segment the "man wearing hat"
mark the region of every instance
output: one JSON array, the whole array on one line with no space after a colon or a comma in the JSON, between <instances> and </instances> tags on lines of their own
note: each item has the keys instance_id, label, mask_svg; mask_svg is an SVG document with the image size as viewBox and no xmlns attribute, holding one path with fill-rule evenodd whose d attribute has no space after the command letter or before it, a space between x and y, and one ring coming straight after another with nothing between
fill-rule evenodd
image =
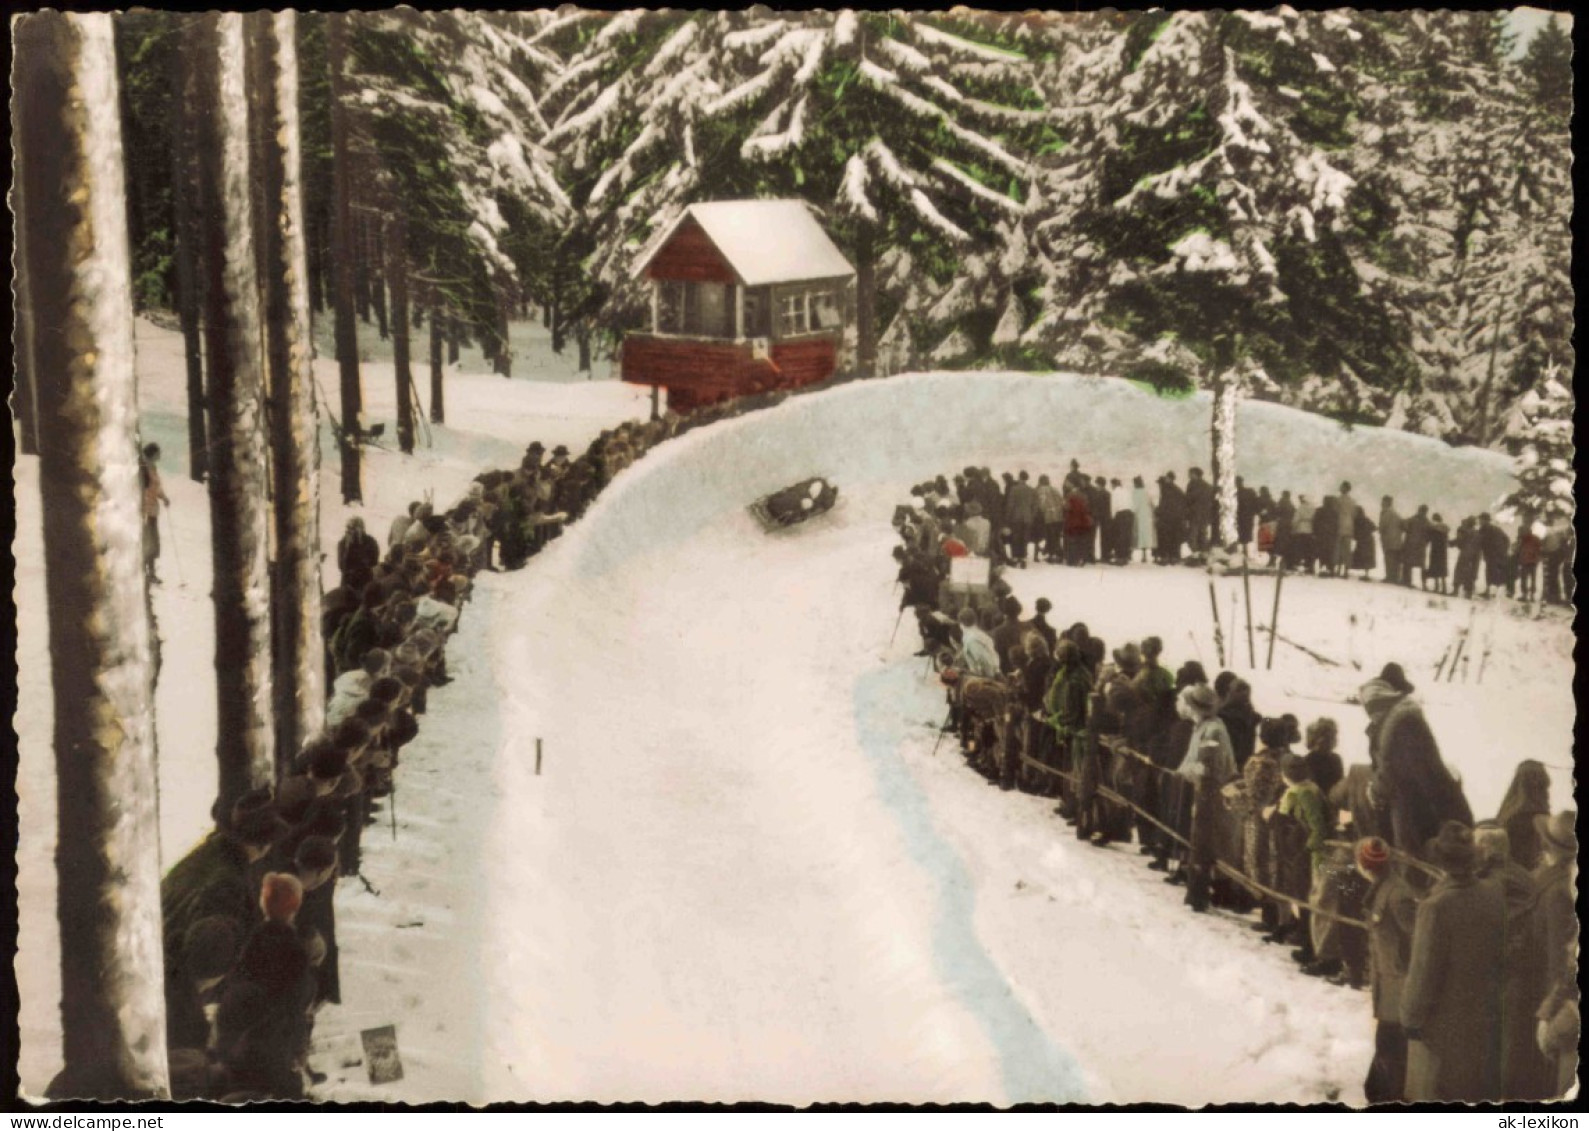
<instances>
[{"instance_id":1,"label":"man wearing hat","mask_svg":"<svg viewBox=\"0 0 1589 1131\"><path fill-rule=\"evenodd\" d=\"M1537 892L1535 938L1543 943L1546 995L1535 1013L1537 1046L1555 1062L1556 1072L1554 1095L1564 1095L1575 1081L1580 1030L1579 994L1577 975L1579 926L1574 905L1577 877L1577 846L1574 811L1563 811L1552 816L1538 815L1534 819L1542 847L1544 863L1535 874Z\"/></svg>"},{"instance_id":2,"label":"man wearing hat","mask_svg":"<svg viewBox=\"0 0 1589 1131\"><path fill-rule=\"evenodd\" d=\"M1411 956L1417 909L1413 891L1397 869L1391 867L1391 848L1380 836L1361 837L1355 848L1356 870L1372 887L1365 901L1364 918L1369 925L1370 991L1376 1026L1374 1057L1364 1084L1365 1097L1370 1104L1402 1102L1406 1097L1407 1038L1401 1019L1402 990Z\"/></svg>"},{"instance_id":3,"label":"man wearing hat","mask_svg":"<svg viewBox=\"0 0 1589 1131\"><path fill-rule=\"evenodd\" d=\"M1391 843L1404 851L1419 854L1446 822L1454 821L1470 827L1474 818L1461 786L1441 759L1438 744L1418 703L1409 696L1411 685L1393 664L1386 669L1391 678L1379 677L1362 686L1358 695L1370 720L1367 731L1374 770L1374 793L1389 808Z\"/></svg>"},{"instance_id":4,"label":"man wearing hat","mask_svg":"<svg viewBox=\"0 0 1589 1131\"><path fill-rule=\"evenodd\" d=\"M1416 917L1411 957L1400 1006L1408 1043L1407 1098L1411 1101L1448 1102L1484 1102L1501 1100L1502 997L1506 919L1505 899L1498 887L1477 880L1477 857L1472 830L1458 821L1446 821L1425 848L1428 860L1446 874L1420 905Z\"/></svg>"},{"instance_id":5,"label":"man wearing hat","mask_svg":"<svg viewBox=\"0 0 1589 1131\"><path fill-rule=\"evenodd\" d=\"M1531 935L1536 889L1529 872L1512 858L1508 831L1497 819L1478 823L1474 836L1478 862L1476 875L1501 890L1507 911L1503 994L1502 1081L1506 1100L1542 1100L1554 1095L1555 1065L1536 1048L1534 1011L1544 996L1544 953Z\"/></svg>"}]
</instances>

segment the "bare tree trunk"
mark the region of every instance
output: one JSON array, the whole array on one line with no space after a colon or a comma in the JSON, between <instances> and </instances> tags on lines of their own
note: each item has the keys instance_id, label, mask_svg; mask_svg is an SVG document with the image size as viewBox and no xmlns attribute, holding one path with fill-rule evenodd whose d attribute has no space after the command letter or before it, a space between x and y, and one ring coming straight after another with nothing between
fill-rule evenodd
<instances>
[{"instance_id":1,"label":"bare tree trunk","mask_svg":"<svg viewBox=\"0 0 1589 1131\"><path fill-rule=\"evenodd\" d=\"M242 15L205 16L206 49L196 54L200 200L205 252L205 331L210 392L211 463L209 485L212 537L220 810L225 812L240 795L274 780L268 566L268 527L263 344L253 224Z\"/></svg>"},{"instance_id":2,"label":"bare tree trunk","mask_svg":"<svg viewBox=\"0 0 1589 1131\"><path fill-rule=\"evenodd\" d=\"M856 279L856 321L857 343L855 370L858 377L865 379L876 375L877 340L876 321L876 256L873 236L869 232L863 234L857 242Z\"/></svg>"},{"instance_id":3,"label":"bare tree trunk","mask_svg":"<svg viewBox=\"0 0 1589 1131\"><path fill-rule=\"evenodd\" d=\"M15 226L16 249L14 253L19 267L14 284L16 289L15 385L10 404L18 423L20 453L26 455L39 455L37 396L33 379L31 333L30 329L32 309L26 271L19 268L26 262L28 239L25 225L18 222ZM23 186L19 177L13 183L13 207L18 218L24 214ZM17 119L16 105L13 99L12 129L14 137L20 136L20 125Z\"/></svg>"},{"instance_id":4,"label":"bare tree trunk","mask_svg":"<svg viewBox=\"0 0 1589 1131\"><path fill-rule=\"evenodd\" d=\"M588 323L582 322L576 330L576 338L578 349L578 371L588 373L592 370L591 349L591 333Z\"/></svg>"},{"instance_id":5,"label":"bare tree trunk","mask_svg":"<svg viewBox=\"0 0 1589 1131\"><path fill-rule=\"evenodd\" d=\"M512 354L509 335L509 309L510 299L506 289L506 284L498 286L494 328L495 336L495 348L493 352L493 371L507 378L512 378Z\"/></svg>"},{"instance_id":6,"label":"bare tree trunk","mask_svg":"<svg viewBox=\"0 0 1589 1131\"><path fill-rule=\"evenodd\" d=\"M54 1098L142 1099L168 1096L159 885L159 826L150 629L145 602L133 327L122 147L117 102L117 76L111 16L47 12L22 16L15 25L14 84L25 252L32 320L31 344L41 418L40 473L53 698L58 825L56 854L64 1069L48 1089Z\"/></svg>"},{"instance_id":7,"label":"bare tree trunk","mask_svg":"<svg viewBox=\"0 0 1589 1131\"><path fill-rule=\"evenodd\" d=\"M389 262L392 306L391 330L394 349L394 366L397 406L397 427L400 450L406 454L413 453L415 426L413 407L415 396L412 377L409 320L408 268L406 260L406 223L399 212L390 219L390 243L386 249Z\"/></svg>"},{"instance_id":8,"label":"bare tree trunk","mask_svg":"<svg viewBox=\"0 0 1589 1131\"><path fill-rule=\"evenodd\" d=\"M267 210L259 227L263 244L266 343L272 407L270 412L276 557L272 686L276 724L275 759L279 777L305 740L323 727L325 714L324 647L321 632L321 600L318 415L312 367L302 196L295 13L257 12L247 17L260 64L252 102L268 140L260 151L259 175Z\"/></svg>"},{"instance_id":9,"label":"bare tree trunk","mask_svg":"<svg viewBox=\"0 0 1589 1131\"><path fill-rule=\"evenodd\" d=\"M188 64L193 48L196 16L185 14L175 17L183 22L180 44L175 54L171 121L173 132L173 191L178 314L182 332L186 373L189 464L190 478L203 483L208 471L208 454L200 313L199 272L197 265L197 219L194 205L193 76Z\"/></svg>"},{"instance_id":10,"label":"bare tree trunk","mask_svg":"<svg viewBox=\"0 0 1589 1131\"><path fill-rule=\"evenodd\" d=\"M370 219L370 251L367 273L371 302L376 319L379 337L384 341L390 338L387 296L387 252L385 246L385 226L382 218L377 216Z\"/></svg>"},{"instance_id":11,"label":"bare tree trunk","mask_svg":"<svg viewBox=\"0 0 1589 1131\"><path fill-rule=\"evenodd\" d=\"M356 308L359 321L368 325L372 320L372 307L370 281L371 250L368 218L358 204L350 201L353 216L352 231L354 235L353 265ZM354 191L353 186L361 182L356 178L349 185L350 191Z\"/></svg>"},{"instance_id":12,"label":"bare tree trunk","mask_svg":"<svg viewBox=\"0 0 1589 1131\"><path fill-rule=\"evenodd\" d=\"M331 255L334 273L335 341L340 377L340 409L339 446L343 503L362 502L360 466L360 418L362 403L354 303L354 266L352 262L358 237L352 226L349 127L346 108L345 47L345 13L327 13L328 65L330 69L334 208Z\"/></svg>"},{"instance_id":13,"label":"bare tree trunk","mask_svg":"<svg viewBox=\"0 0 1589 1131\"><path fill-rule=\"evenodd\" d=\"M457 313L449 313L447 327L447 363L456 365L459 361L461 354L461 321Z\"/></svg>"},{"instance_id":14,"label":"bare tree trunk","mask_svg":"<svg viewBox=\"0 0 1589 1131\"><path fill-rule=\"evenodd\" d=\"M1211 469L1216 498L1216 534L1219 545L1227 548L1238 544L1236 465L1237 410L1240 394L1240 377L1234 370L1226 369L1215 374L1212 385L1213 397L1211 420L1211 436L1212 446Z\"/></svg>"},{"instance_id":15,"label":"bare tree trunk","mask_svg":"<svg viewBox=\"0 0 1589 1131\"><path fill-rule=\"evenodd\" d=\"M429 324L430 420L434 423L445 423L443 344L443 324L445 320L440 304L432 302Z\"/></svg>"}]
</instances>

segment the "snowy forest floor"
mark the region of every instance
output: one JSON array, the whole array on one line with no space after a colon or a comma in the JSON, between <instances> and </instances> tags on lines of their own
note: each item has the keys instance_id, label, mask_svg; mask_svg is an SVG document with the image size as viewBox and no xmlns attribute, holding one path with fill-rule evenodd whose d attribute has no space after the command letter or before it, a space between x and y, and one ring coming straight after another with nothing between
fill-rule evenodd
<instances>
[{"instance_id":1,"label":"snowy forest floor","mask_svg":"<svg viewBox=\"0 0 1589 1131\"><path fill-rule=\"evenodd\" d=\"M1156 401L1120 382L982 374L901 378L809 397L692 433L653 452L617 481L579 525L521 573L484 576L448 653L454 683L438 690L399 771L395 840L384 822L366 832L366 877L337 888L345 1005L321 1013L314 1052L325 1098L345 1100L665 1099L1280 1102L1360 1101L1373 1026L1366 995L1301 977L1285 954L1218 916L1193 917L1132 849L1082 846L1041 799L989 789L948 743L932 754L942 704L906 623L888 646L896 608L888 517L916 480L972 462L1057 473L1071 455L1103 474L1134 474L1135 452L1171 467L1203 462L1206 404ZM1377 584L1293 578L1283 588L1281 632L1343 663L1330 669L1281 644L1273 672L1252 671L1228 613L1240 579L1216 582L1231 667L1252 682L1259 711L1338 718L1347 762L1366 759L1360 712L1345 697L1387 659L1404 663L1477 813L1492 814L1520 757L1547 762L1558 808L1570 799L1572 634L1564 615L1523 621L1499 603L1479 603L1473 639L1490 652L1483 682L1432 683L1432 670L1471 607ZM185 479L179 339L141 325L139 343L147 432L162 427L184 585L168 556L156 607L167 649L159 699L163 846L169 865L205 831L214 772L208 612L207 511L202 487ZM644 413L644 392L608 382L547 383L459 375L447 387L453 423L419 456L373 455L362 512L334 505L335 455L323 467L327 546L354 512L375 532L427 486L445 504L482 468L513 464L529 438L580 445L607 423ZM34 460L18 463L22 983L23 1087L37 1093L57 1064L48 670ZM1242 469L1251 482L1307 488L1350 471L1365 499L1390 488L1456 509L1485 507L1505 483L1505 461L1262 406L1243 406ZM1056 624L1084 620L1112 646L1155 632L1172 660L1214 660L1206 576L1192 569L1036 567L1010 576L1024 602L1048 595ZM748 499L814 472L832 475L844 491L836 510L800 529L766 536L742 510ZM408 1076L396 1086L366 1084L357 1032L395 1022ZM371 419L390 419L390 369L370 365ZM1254 621L1266 623L1274 580L1253 581Z\"/></svg>"}]
</instances>

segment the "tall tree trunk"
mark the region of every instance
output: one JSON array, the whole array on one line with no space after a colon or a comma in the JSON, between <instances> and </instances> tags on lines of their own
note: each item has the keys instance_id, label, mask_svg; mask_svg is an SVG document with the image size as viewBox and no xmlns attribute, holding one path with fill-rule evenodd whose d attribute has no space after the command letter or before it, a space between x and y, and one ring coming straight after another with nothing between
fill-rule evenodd
<instances>
[{"instance_id":1,"label":"tall tree trunk","mask_svg":"<svg viewBox=\"0 0 1589 1131\"><path fill-rule=\"evenodd\" d=\"M173 90L171 120L173 135L173 182L177 307L183 340L186 377L189 467L191 479L202 483L207 476L208 454L200 310L202 299L199 289L200 273L197 264L197 217L194 205L193 76L189 61L192 54L198 16L183 14L175 17L183 23L178 49L174 54Z\"/></svg>"},{"instance_id":2,"label":"tall tree trunk","mask_svg":"<svg viewBox=\"0 0 1589 1131\"><path fill-rule=\"evenodd\" d=\"M578 349L578 365L579 371L588 373L592 370L591 351L591 333L588 323L582 322L576 330L576 338Z\"/></svg>"},{"instance_id":3,"label":"tall tree trunk","mask_svg":"<svg viewBox=\"0 0 1589 1131\"><path fill-rule=\"evenodd\" d=\"M445 423L443 347L443 325L446 320L439 304L433 303L430 314L429 329L430 405L429 413L431 422Z\"/></svg>"},{"instance_id":4,"label":"tall tree trunk","mask_svg":"<svg viewBox=\"0 0 1589 1131\"><path fill-rule=\"evenodd\" d=\"M505 285L499 285L496 293L497 297L494 325L493 371L507 378L512 378L512 354L509 335L509 309L510 299Z\"/></svg>"},{"instance_id":5,"label":"tall tree trunk","mask_svg":"<svg viewBox=\"0 0 1589 1131\"><path fill-rule=\"evenodd\" d=\"M358 240L352 225L349 126L346 108L345 45L345 13L327 13L328 65L330 71L334 210L331 253L334 273L335 341L340 377L340 425L338 432L343 504L362 502L360 466L360 420L362 402L354 302L354 268L352 260Z\"/></svg>"},{"instance_id":6,"label":"tall tree trunk","mask_svg":"<svg viewBox=\"0 0 1589 1131\"><path fill-rule=\"evenodd\" d=\"M390 270L392 333L397 406L397 427L400 450L405 453L413 453L415 426L413 407L415 398L411 364L407 251L406 246L406 222L400 212L391 217L389 242L385 249Z\"/></svg>"},{"instance_id":7,"label":"tall tree trunk","mask_svg":"<svg viewBox=\"0 0 1589 1131\"><path fill-rule=\"evenodd\" d=\"M361 200L352 203L352 231L354 235L353 260L356 309L359 321L367 325L373 320L370 283L369 285L371 253L368 216L363 212ZM350 191L354 191L353 186L362 182L356 177L350 184Z\"/></svg>"},{"instance_id":8,"label":"tall tree trunk","mask_svg":"<svg viewBox=\"0 0 1589 1131\"><path fill-rule=\"evenodd\" d=\"M552 304L548 301L541 304L543 326L549 330L552 325Z\"/></svg>"},{"instance_id":9,"label":"tall tree trunk","mask_svg":"<svg viewBox=\"0 0 1589 1131\"><path fill-rule=\"evenodd\" d=\"M63 1070L49 1090L57 1098L142 1099L168 1095L159 884L159 825L150 628L145 602L133 326L120 126L115 107L117 75L110 15L23 14L15 25L14 94L18 131L20 228L28 232L22 269L28 277L33 365L41 414L40 477L54 716Z\"/></svg>"},{"instance_id":10,"label":"tall tree trunk","mask_svg":"<svg viewBox=\"0 0 1589 1131\"><path fill-rule=\"evenodd\" d=\"M1502 326L1504 325L1508 307L1507 296L1503 296L1501 300L1491 344L1485 377L1482 383L1479 398L1479 411L1476 443L1481 446L1488 445L1490 440L1493 387L1501 338Z\"/></svg>"},{"instance_id":11,"label":"tall tree trunk","mask_svg":"<svg viewBox=\"0 0 1589 1131\"><path fill-rule=\"evenodd\" d=\"M1216 371L1212 382L1213 400L1211 418L1211 470L1216 499L1216 535L1221 547L1231 547L1238 543L1236 474L1237 407L1240 397L1240 376L1229 368Z\"/></svg>"},{"instance_id":12,"label":"tall tree trunk","mask_svg":"<svg viewBox=\"0 0 1589 1131\"><path fill-rule=\"evenodd\" d=\"M263 244L266 347L270 378L276 548L272 687L276 725L275 758L279 777L305 740L323 728L325 715L324 648L321 631L321 601L318 415L312 367L301 176L296 15L286 12L249 14L249 29L261 65L251 101L268 141L260 151L258 181L263 185L267 211L259 227Z\"/></svg>"},{"instance_id":13,"label":"tall tree trunk","mask_svg":"<svg viewBox=\"0 0 1589 1131\"><path fill-rule=\"evenodd\" d=\"M371 302L376 319L379 337L384 341L390 338L387 296L387 277L388 272L385 225L381 216L374 216L370 222L370 253L367 270Z\"/></svg>"},{"instance_id":14,"label":"tall tree trunk","mask_svg":"<svg viewBox=\"0 0 1589 1131\"><path fill-rule=\"evenodd\" d=\"M268 568L268 528L263 345L250 187L252 171L245 90L242 15L205 16L205 49L196 54L200 204L205 254L205 330L212 446L209 485L212 539L220 812L225 812L240 795L274 780Z\"/></svg>"},{"instance_id":15,"label":"tall tree trunk","mask_svg":"<svg viewBox=\"0 0 1589 1131\"><path fill-rule=\"evenodd\" d=\"M18 441L21 455L39 455L37 396L33 378L31 332L30 328L32 307L26 271L19 269L26 262L28 237L25 225L19 222L14 225L16 263L19 267L15 281L16 294L15 385L11 397L11 407L18 424ZM24 215L23 185L19 176L13 183L13 208L17 217ZM20 124L17 119L16 99L13 99L12 114L13 137L20 137Z\"/></svg>"},{"instance_id":16,"label":"tall tree trunk","mask_svg":"<svg viewBox=\"0 0 1589 1131\"><path fill-rule=\"evenodd\" d=\"M876 316L876 262L875 239L871 231L865 231L858 237L856 251L856 324L857 346L855 362L855 374L862 379L876 376L877 339Z\"/></svg>"},{"instance_id":17,"label":"tall tree trunk","mask_svg":"<svg viewBox=\"0 0 1589 1131\"><path fill-rule=\"evenodd\" d=\"M455 313L449 313L447 324L447 363L456 365L460 361L462 331L460 317Z\"/></svg>"}]
</instances>

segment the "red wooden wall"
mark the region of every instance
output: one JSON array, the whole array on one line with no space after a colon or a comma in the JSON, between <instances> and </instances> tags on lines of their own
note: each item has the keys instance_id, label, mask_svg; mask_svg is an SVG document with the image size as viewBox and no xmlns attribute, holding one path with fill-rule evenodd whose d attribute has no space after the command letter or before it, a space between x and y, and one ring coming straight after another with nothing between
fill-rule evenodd
<instances>
[{"instance_id":1,"label":"red wooden wall","mask_svg":"<svg viewBox=\"0 0 1589 1131\"><path fill-rule=\"evenodd\" d=\"M748 343L717 342L695 339L671 339L631 333L624 341L621 366L624 381L666 387L670 408L685 409L755 392L797 387L825 380L835 372L837 361L837 340L825 335L773 342L771 360L752 358Z\"/></svg>"},{"instance_id":2,"label":"red wooden wall","mask_svg":"<svg viewBox=\"0 0 1589 1131\"><path fill-rule=\"evenodd\" d=\"M645 271L649 279L723 283L731 284L737 281L735 273L694 219L689 217L655 255Z\"/></svg>"}]
</instances>

